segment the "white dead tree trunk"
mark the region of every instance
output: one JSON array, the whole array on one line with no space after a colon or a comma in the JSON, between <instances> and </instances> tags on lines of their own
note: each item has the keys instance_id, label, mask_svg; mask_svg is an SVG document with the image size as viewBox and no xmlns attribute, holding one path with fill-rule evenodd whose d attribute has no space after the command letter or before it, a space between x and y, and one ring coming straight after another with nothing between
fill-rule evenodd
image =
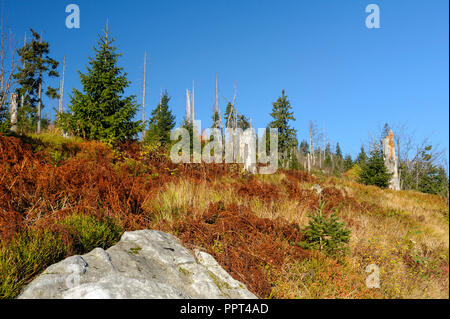
<instances>
[{"instance_id":1,"label":"white dead tree trunk","mask_svg":"<svg viewBox=\"0 0 450 319\"><path fill-rule=\"evenodd\" d=\"M10 109L11 119L11 125L10 130L14 132L17 132L18 111L18 103L17 99L18 97L16 93L12 93L11 96L11 102L10 100L11 105Z\"/></svg>"},{"instance_id":2,"label":"white dead tree trunk","mask_svg":"<svg viewBox=\"0 0 450 319\"><path fill-rule=\"evenodd\" d=\"M186 118L188 123L192 123L191 105L191 102L190 93L189 89L186 89Z\"/></svg>"},{"instance_id":3,"label":"white dead tree trunk","mask_svg":"<svg viewBox=\"0 0 450 319\"><path fill-rule=\"evenodd\" d=\"M60 84L59 105L59 110L58 110L61 115L63 112L63 101L64 87L65 73L66 57L64 54L63 63L63 69L62 76Z\"/></svg>"},{"instance_id":4,"label":"white dead tree trunk","mask_svg":"<svg viewBox=\"0 0 450 319\"><path fill-rule=\"evenodd\" d=\"M192 92L192 97L191 95L192 103L192 121L194 124L195 118L195 81L193 81Z\"/></svg>"},{"instance_id":5,"label":"white dead tree trunk","mask_svg":"<svg viewBox=\"0 0 450 319\"><path fill-rule=\"evenodd\" d=\"M319 155L319 168L322 169L322 152L321 147L320 145L318 149Z\"/></svg>"},{"instance_id":6,"label":"white dead tree trunk","mask_svg":"<svg viewBox=\"0 0 450 319\"><path fill-rule=\"evenodd\" d=\"M390 181L389 188L395 190L400 190L400 182L398 172L398 159L396 155L395 148L393 131L391 129L389 133L382 141L383 151L383 156L386 168L387 168L388 172L392 174L392 176Z\"/></svg>"},{"instance_id":7,"label":"white dead tree trunk","mask_svg":"<svg viewBox=\"0 0 450 319\"><path fill-rule=\"evenodd\" d=\"M23 107L25 102L25 94L21 94L21 107ZM24 46L26 46L26 33L25 31L24 40ZM23 62L22 67L25 68L25 62Z\"/></svg>"},{"instance_id":8,"label":"white dead tree trunk","mask_svg":"<svg viewBox=\"0 0 450 319\"><path fill-rule=\"evenodd\" d=\"M239 152L242 160L244 164L244 171L251 174L255 174L257 172L256 161L256 135L253 128L248 128L250 129L245 130L242 135L240 139L240 145L239 143L240 148Z\"/></svg>"},{"instance_id":9,"label":"white dead tree trunk","mask_svg":"<svg viewBox=\"0 0 450 319\"><path fill-rule=\"evenodd\" d=\"M219 91L218 80L218 76L216 73L216 89L215 93L216 107L217 114L219 115L219 128L221 132L222 138L223 136L223 125L221 117L219 102Z\"/></svg>"},{"instance_id":10,"label":"white dead tree trunk","mask_svg":"<svg viewBox=\"0 0 450 319\"><path fill-rule=\"evenodd\" d=\"M143 88L142 107L142 122L145 123L145 106L146 88L146 68L147 56L145 51L144 56L144 67L143 84ZM144 140L145 136L145 124L142 133L141 139Z\"/></svg>"},{"instance_id":11,"label":"white dead tree trunk","mask_svg":"<svg viewBox=\"0 0 450 319\"><path fill-rule=\"evenodd\" d=\"M226 141L234 147L233 153L235 156L235 160L239 162L240 144L240 137L236 129L237 129L237 124L236 119L237 115L237 111L235 107L235 103L237 94L237 87L235 82L234 87L234 94L230 109L230 113L227 119L226 120L226 127L232 129L231 134L231 136L229 136L230 141ZM218 93L218 89L217 89L216 90L216 103L218 103L218 98L217 100ZM216 110L220 116L218 105L217 104ZM217 85L216 83L216 89Z\"/></svg>"},{"instance_id":12,"label":"white dead tree trunk","mask_svg":"<svg viewBox=\"0 0 450 319\"><path fill-rule=\"evenodd\" d=\"M307 168L309 174L311 167L311 154L309 153L307 153Z\"/></svg>"},{"instance_id":13,"label":"white dead tree trunk","mask_svg":"<svg viewBox=\"0 0 450 319\"><path fill-rule=\"evenodd\" d=\"M314 145L314 125L312 121L310 121L309 124L309 128L310 146L310 164L314 165L315 163Z\"/></svg>"},{"instance_id":14,"label":"white dead tree trunk","mask_svg":"<svg viewBox=\"0 0 450 319\"><path fill-rule=\"evenodd\" d=\"M325 159L326 141L327 137L326 136L325 126L323 127L322 136L322 147L319 151L321 152L321 161L320 165L322 169L322 161L326 160Z\"/></svg>"}]
</instances>

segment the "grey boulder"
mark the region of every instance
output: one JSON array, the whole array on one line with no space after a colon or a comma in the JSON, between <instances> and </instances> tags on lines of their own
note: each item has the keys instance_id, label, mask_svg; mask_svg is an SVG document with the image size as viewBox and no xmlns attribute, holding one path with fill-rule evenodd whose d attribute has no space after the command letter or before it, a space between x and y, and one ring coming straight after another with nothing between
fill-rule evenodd
<instances>
[{"instance_id":1,"label":"grey boulder","mask_svg":"<svg viewBox=\"0 0 450 319\"><path fill-rule=\"evenodd\" d=\"M52 265L25 287L18 297L24 299L30 298L99 299L137 299L141 298L154 299L203 298L207 299L230 298L255 299L255 295L248 291L245 285L234 279L222 268L212 256L199 250L190 251L181 245L179 241L171 235L160 231L146 230L125 232L118 243L106 250L96 248L87 254L80 256L71 256L60 262Z\"/></svg>"}]
</instances>

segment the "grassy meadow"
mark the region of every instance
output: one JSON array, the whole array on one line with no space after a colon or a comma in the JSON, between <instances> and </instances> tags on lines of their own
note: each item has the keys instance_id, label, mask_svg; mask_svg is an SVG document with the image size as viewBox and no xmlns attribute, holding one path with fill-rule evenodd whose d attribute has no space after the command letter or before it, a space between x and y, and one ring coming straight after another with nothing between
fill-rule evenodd
<instances>
[{"instance_id":1,"label":"grassy meadow","mask_svg":"<svg viewBox=\"0 0 450 319\"><path fill-rule=\"evenodd\" d=\"M245 283L250 291L263 298L449 298L449 205L443 197L410 191L395 191L359 184L351 174L328 176L320 172L287 171L281 170L272 175L246 175L238 164L173 164L164 151L143 146L138 143L127 143L114 147L102 143L74 138L64 138L55 133L48 132L37 136L16 137L0 135L0 298L15 298L24 286L48 266L70 255L86 253L96 247L108 248L119 240L122 232L140 229L156 229L175 234L187 248L199 247L210 254L236 279ZM325 216L334 213L351 232L347 253L329 255L325 250L304 248L305 229L311 221L310 214L320 208ZM366 272L367 265L376 265L379 275L379 288L367 288L366 281L371 272ZM313 189L320 184L321 193Z\"/></svg>"}]
</instances>

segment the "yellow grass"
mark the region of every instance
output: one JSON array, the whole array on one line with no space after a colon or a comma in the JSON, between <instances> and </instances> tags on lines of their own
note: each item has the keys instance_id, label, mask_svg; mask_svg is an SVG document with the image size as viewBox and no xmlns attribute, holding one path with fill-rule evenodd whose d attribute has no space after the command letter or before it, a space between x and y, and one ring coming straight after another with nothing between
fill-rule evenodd
<instances>
[{"instance_id":1,"label":"yellow grass","mask_svg":"<svg viewBox=\"0 0 450 319\"><path fill-rule=\"evenodd\" d=\"M370 186L366 186L344 179L334 179L335 182L325 181L322 186L333 184L335 188L341 189L361 203L375 204L382 209L384 213L378 211L366 212L344 209L337 214L344 221L353 221L348 226L352 232L350 244L351 254L337 263L331 258L320 255L299 263L295 261L288 262L283 272L274 275L275 286L273 292L274 296L284 298L448 298L449 231L448 206L441 197L414 192L385 190ZM304 227L308 222L308 209L295 198L290 198L285 191L283 181L286 177L283 173L264 176L258 176L256 180L276 186L280 190L281 198L275 201L266 201L256 197L249 199L238 196L231 180L221 179L212 184L187 182L183 181L170 184L153 199L145 203L146 209L150 212L158 211L162 218L172 218L180 212L197 214L205 211L209 204L221 201L225 204L234 203L247 206L259 216L265 218L283 218ZM380 288L366 288L365 281L368 275L365 270L370 263L376 265L380 272ZM308 189L313 185L304 183L298 187ZM328 269L333 265L338 274ZM316 272L314 277L308 276L312 272ZM332 277L337 279L333 282Z\"/></svg>"}]
</instances>

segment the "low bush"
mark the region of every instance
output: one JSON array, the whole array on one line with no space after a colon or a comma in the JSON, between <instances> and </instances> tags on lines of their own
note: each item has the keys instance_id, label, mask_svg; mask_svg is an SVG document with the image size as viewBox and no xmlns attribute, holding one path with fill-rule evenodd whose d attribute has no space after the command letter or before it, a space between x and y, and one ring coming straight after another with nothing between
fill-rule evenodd
<instances>
[{"instance_id":1,"label":"low bush","mask_svg":"<svg viewBox=\"0 0 450 319\"><path fill-rule=\"evenodd\" d=\"M321 251L327 254L336 256L345 254L349 252L348 243L349 243L351 231L347 229L344 223L337 218L335 211L328 216L323 213L323 211L325 204L321 203L314 213L309 213L310 220L308 225L303 230L304 240L298 244L302 247L308 249Z\"/></svg>"},{"instance_id":2,"label":"low bush","mask_svg":"<svg viewBox=\"0 0 450 319\"><path fill-rule=\"evenodd\" d=\"M115 244L120 238L123 232L122 227L116 224L112 219L106 218L99 220L92 216L88 215L78 215L74 214L65 218L60 223L64 225L69 232L73 240L72 246L73 252L80 254L88 252L97 247L105 249Z\"/></svg>"},{"instance_id":3,"label":"low bush","mask_svg":"<svg viewBox=\"0 0 450 319\"><path fill-rule=\"evenodd\" d=\"M60 260L66 256L67 248L62 238L53 232L45 230L24 229L12 238L8 243L0 242L0 298L15 298L20 292L21 287L50 265Z\"/></svg>"}]
</instances>

